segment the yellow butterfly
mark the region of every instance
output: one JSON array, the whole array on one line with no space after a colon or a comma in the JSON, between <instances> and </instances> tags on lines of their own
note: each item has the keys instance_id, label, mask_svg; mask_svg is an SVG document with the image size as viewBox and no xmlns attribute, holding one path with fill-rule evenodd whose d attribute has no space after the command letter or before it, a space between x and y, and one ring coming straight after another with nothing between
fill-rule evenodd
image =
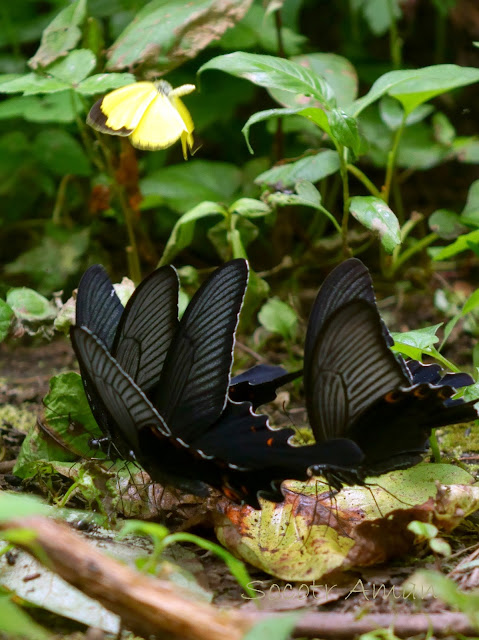
<instances>
[{"instance_id":1,"label":"yellow butterfly","mask_svg":"<svg viewBox=\"0 0 479 640\"><path fill-rule=\"evenodd\" d=\"M180 139L185 160L187 159L187 151L192 149L194 124L190 114L179 98L195 90L195 85L187 84L174 89L165 79L154 82L139 82L122 87L109 93L94 104L87 117L87 123L98 131L112 135L129 136L133 146L140 149L155 150L167 148Z\"/></svg>"}]
</instances>

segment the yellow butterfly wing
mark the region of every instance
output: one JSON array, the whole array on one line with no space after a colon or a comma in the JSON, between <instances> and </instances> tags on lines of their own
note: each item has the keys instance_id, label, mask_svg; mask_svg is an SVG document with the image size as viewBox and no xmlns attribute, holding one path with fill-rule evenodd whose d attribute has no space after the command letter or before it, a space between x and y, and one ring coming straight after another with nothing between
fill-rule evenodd
<instances>
[{"instance_id":1,"label":"yellow butterfly wing","mask_svg":"<svg viewBox=\"0 0 479 640\"><path fill-rule=\"evenodd\" d=\"M125 86L111 92L95 103L87 118L87 123L94 128L105 133L127 136L131 134L138 125L145 112L158 95L155 85L150 82L140 82Z\"/></svg>"},{"instance_id":2,"label":"yellow butterfly wing","mask_svg":"<svg viewBox=\"0 0 479 640\"><path fill-rule=\"evenodd\" d=\"M153 150L166 148L170 146L179 139L182 134L187 132L187 127L178 111L167 96L161 92L157 92L156 97L149 105L143 114L138 124L130 136L130 141L135 148Z\"/></svg>"}]
</instances>

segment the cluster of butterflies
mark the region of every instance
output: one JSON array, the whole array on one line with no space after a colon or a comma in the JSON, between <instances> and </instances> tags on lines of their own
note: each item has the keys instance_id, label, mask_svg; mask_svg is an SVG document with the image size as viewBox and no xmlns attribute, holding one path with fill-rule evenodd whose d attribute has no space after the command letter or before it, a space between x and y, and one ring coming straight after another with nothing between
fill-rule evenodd
<instances>
[{"instance_id":1,"label":"cluster of butterflies","mask_svg":"<svg viewBox=\"0 0 479 640\"><path fill-rule=\"evenodd\" d=\"M242 259L234 260L217 269L195 293L180 322L178 318L178 278L174 268L166 265L156 270L138 286L124 309L105 271L99 264L88 269L80 281L77 298L76 325L71 328L71 336L91 410L101 430L111 457L138 461L154 480L206 497L211 485L232 499L258 508L258 494L279 502L281 482L286 479L304 480L319 474L337 491L345 484L364 484L366 476L411 466L421 460L433 428L477 419L474 403L451 399L457 389L474 382L466 373L441 375L440 366L402 360L391 352L392 339L377 310L371 276L362 262L353 258L336 267L325 280L314 303L307 330L303 371L288 373L280 366L259 365L231 379L235 334L248 280L248 263ZM278 387L303 374L306 408L316 443L297 447L289 444L293 429L271 430L267 416L256 412L259 406L274 399Z\"/></svg>"}]
</instances>

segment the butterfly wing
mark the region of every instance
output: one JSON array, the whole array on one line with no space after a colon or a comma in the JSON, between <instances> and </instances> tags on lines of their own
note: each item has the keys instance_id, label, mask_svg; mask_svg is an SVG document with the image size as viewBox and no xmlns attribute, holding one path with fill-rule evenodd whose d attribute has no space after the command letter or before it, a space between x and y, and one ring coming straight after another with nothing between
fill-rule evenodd
<instances>
[{"instance_id":1,"label":"butterfly wing","mask_svg":"<svg viewBox=\"0 0 479 640\"><path fill-rule=\"evenodd\" d=\"M219 417L225 407L232 363L236 327L247 284L248 268L246 261L238 258L217 269L194 295L184 314L166 357L160 382L154 396L154 403L175 436L189 443L194 438L210 427Z\"/></svg>"},{"instance_id":2,"label":"butterfly wing","mask_svg":"<svg viewBox=\"0 0 479 640\"><path fill-rule=\"evenodd\" d=\"M87 123L95 129L101 132L114 135L128 136L135 130L144 114L157 95L157 90L154 84L150 82L138 82L120 88L109 93L94 104L87 117Z\"/></svg>"},{"instance_id":3,"label":"butterfly wing","mask_svg":"<svg viewBox=\"0 0 479 640\"><path fill-rule=\"evenodd\" d=\"M254 409L266 403L271 402L276 398L276 394L277 388L290 382L302 375L302 370L289 373L282 367L264 364L260 364L234 377L231 381L229 389L229 398L235 402L250 401Z\"/></svg>"},{"instance_id":4,"label":"butterfly wing","mask_svg":"<svg viewBox=\"0 0 479 640\"><path fill-rule=\"evenodd\" d=\"M349 429L364 411L388 392L409 383L400 365L386 344L383 333L382 322L376 307L365 300L360 299L345 304L330 315L317 337L312 353L308 374L304 376L306 403L311 426L317 442L342 437L349 437Z\"/></svg>"},{"instance_id":5,"label":"butterfly wing","mask_svg":"<svg viewBox=\"0 0 479 640\"><path fill-rule=\"evenodd\" d=\"M121 317L112 347L111 352L122 368L146 394L158 383L169 346L178 327L178 278L175 269L169 265L156 270L140 283L130 298Z\"/></svg>"},{"instance_id":6,"label":"butterfly wing","mask_svg":"<svg viewBox=\"0 0 479 640\"><path fill-rule=\"evenodd\" d=\"M119 322L124 309L104 268L100 265L93 265L85 272L80 281L76 301L76 325L85 326L93 332L105 345L108 350L112 347Z\"/></svg>"},{"instance_id":7,"label":"butterfly wing","mask_svg":"<svg viewBox=\"0 0 479 640\"><path fill-rule=\"evenodd\" d=\"M182 133L188 133L188 128L181 116L168 97L161 90L157 90L156 96L147 107L130 136L130 140L133 146L140 149L153 150L166 148L171 145L179 139Z\"/></svg>"}]
</instances>

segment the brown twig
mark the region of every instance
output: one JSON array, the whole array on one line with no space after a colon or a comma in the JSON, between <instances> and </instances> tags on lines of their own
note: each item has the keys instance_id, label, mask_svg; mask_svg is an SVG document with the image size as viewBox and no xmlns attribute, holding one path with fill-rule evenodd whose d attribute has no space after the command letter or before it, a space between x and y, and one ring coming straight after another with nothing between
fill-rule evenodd
<instances>
[{"instance_id":1,"label":"brown twig","mask_svg":"<svg viewBox=\"0 0 479 640\"><path fill-rule=\"evenodd\" d=\"M248 612L231 609L220 609L212 605L197 603L181 597L179 588L169 582L144 575L104 555L72 530L66 524L40 517L31 517L0 523L0 530L26 528L36 533L36 544L43 552L41 560L48 560L50 568L71 584L101 603L108 609L121 617L124 626L141 635L161 635L167 632L178 635L185 640L238 640L256 623L275 614L267 612ZM397 637L407 637L429 633L437 637L452 635L473 636L477 632L464 614L450 612L427 614L373 614L357 619L353 613L313 612L304 614L295 625L294 636L349 639L378 628L390 628ZM22 548L31 553L31 547L27 542Z\"/></svg>"}]
</instances>

